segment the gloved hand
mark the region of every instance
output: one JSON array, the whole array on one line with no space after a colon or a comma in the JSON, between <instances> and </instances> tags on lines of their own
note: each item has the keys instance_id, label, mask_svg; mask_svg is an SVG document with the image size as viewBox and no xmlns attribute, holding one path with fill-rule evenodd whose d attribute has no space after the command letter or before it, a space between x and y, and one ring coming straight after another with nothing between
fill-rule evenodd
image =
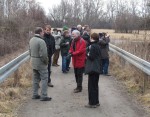
<instances>
[{"instance_id":1,"label":"gloved hand","mask_svg":"<svg viewBox=\"0 0 150 117\"><path fill-rule=\"evenodd\" d=\"M69 53L66 57L66 59L70 59L72 57L72 53Z\"/></svg>"}]
</instances>

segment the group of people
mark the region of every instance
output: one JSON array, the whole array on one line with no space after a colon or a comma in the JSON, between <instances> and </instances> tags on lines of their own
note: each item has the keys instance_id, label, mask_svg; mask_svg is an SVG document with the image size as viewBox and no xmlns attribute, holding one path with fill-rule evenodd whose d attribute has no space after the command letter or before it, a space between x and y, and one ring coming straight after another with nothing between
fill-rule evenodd
<instances>
[{"instance_id":1,"label":"group of people","mask_svg":"<svg viewBox=\"0 0 150 117\"><path fill-rule=\"evenodd\" d=\"M84 73L88 75L88 93L89 101L87 105L84 106L90 108L95 108L99 106L100 106L99 99L99 87L98 89L99 76L100 74L107 75L108 75L109 57L108 50L109 52L109 42L110 40L109 35L108 37L106 33L92 33L91 35L90 29L88 25L85 25L83 28L81 25L77 25L77 27L73 27L69 29L68 27L64 26L62 31L55 28L54 28L52 34L51 31L51 26L47 24L44 28L38 27L35 30L35 36L30 40L29 45L29 50L31 58L33 73L33 95L32 99L39 99L42 101L49 101L53 98L47 96L47 86L52 87L53 87L50 76L51 76L51 65L54 66L58 67L59 66L58 61L59 55L61 51L62 61L62 73L67 74L70 68L69 66L72 58L72 62L74 70L75 78L77 86L74 90L74 93L77 93L82 92L82 88L83 76ZM38 94L39 84L41 81L41 95Z\"/></svg>"}]
</instances>

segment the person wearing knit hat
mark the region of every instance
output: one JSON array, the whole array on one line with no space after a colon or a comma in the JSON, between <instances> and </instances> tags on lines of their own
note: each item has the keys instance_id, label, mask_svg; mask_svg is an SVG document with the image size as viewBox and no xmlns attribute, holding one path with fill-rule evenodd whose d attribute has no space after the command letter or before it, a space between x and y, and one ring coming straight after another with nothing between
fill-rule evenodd
<instances>
[{"instance_id":1,"label":"person wearing knit hat","mask_svg":"<svg viewBox=\"0 0 150 117\"><path fill-rule=\"evenodd\" d=\"M68 30L70 29L66 26L63 26L63 31Z\"/></svg>"}]
</instances>

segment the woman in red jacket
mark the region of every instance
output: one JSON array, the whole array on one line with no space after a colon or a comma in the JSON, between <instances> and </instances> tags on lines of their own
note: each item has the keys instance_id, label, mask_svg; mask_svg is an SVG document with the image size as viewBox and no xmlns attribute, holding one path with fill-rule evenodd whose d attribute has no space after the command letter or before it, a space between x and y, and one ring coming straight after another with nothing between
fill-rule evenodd
<instances>
[{"instance_id":1,"label":"woman in red jacket","mask_svg":"<svg viewBox=\"0 0 150 117\"><path fill-rule=\"evenodd\" d=\"M83 75L85 65L86 53L86 43L80 36L80 32L78 30L74 30L72 33L72 37L73 39L69 52L70 53L72 57L72 61L74 69L75 76L76 80L77 86L74 90L74 93L77 93L82 91L82 87Z\"/></svg>"}]
</instances>

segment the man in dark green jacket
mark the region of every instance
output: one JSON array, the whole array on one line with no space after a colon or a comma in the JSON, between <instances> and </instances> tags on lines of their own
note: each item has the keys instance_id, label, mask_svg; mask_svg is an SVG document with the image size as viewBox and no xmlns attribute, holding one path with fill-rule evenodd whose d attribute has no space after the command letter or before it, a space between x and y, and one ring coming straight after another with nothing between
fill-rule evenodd
<instances>
[{"instance_id":1,"label":"man in dark green jacket","mask_svg":"<svg viewBox=\"0 0 150 117\"><path fill-rule=\"evenodd\" d=\"M67 30L65 31L64 31L62 39L60 43L61 54L62 58L62 72L64 73L68 73L66 72L70 70L69 69L70 59L66 59L67 56L69 52L71 41L71 36L70 38L69 31Z\"/></svg>"}]
</instances>

